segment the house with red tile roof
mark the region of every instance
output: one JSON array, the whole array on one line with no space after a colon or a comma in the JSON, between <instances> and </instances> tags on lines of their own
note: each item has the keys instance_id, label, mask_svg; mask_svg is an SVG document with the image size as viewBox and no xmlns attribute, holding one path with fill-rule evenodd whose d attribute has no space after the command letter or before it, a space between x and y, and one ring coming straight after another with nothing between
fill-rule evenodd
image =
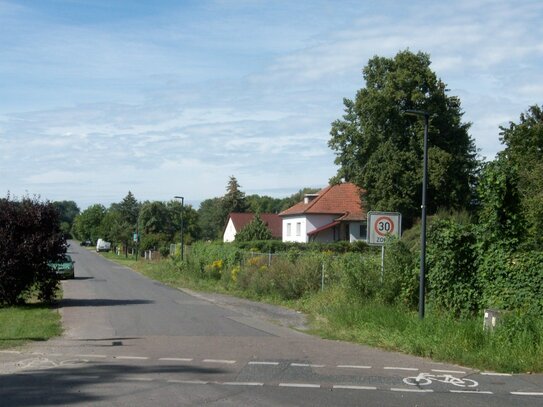
<instances>
[{"instance_id":1,"label":"house with red tile roof","mask_svg":"<svg viewBox=\"0 0 543 407\"><path fill-rule=\"evenodd\" d=\"M362 190L352 183L342 183L329 186L314 194L306 194L303 201L287 209L279 214L282 219L282 241L287 242L325 242L366 240L367 219L365 210L362 205L360 197Z\"/></svg>"},{"instance_id":2,"label":"house with red tile roof","mask_svg":"<svg viewBox=\"0 0 543 407\"><path fill-rule=\"evenodd\" d=\"M223 237L223 242L231 242L235 240L235 235L254 219L255 215L254 213L230 213L227 220L226 226L224 230ZM282 235L282 220L277 214L263 213L259 216L271 232L273 238L281 239Z\"/></svg>"}]
</instances>

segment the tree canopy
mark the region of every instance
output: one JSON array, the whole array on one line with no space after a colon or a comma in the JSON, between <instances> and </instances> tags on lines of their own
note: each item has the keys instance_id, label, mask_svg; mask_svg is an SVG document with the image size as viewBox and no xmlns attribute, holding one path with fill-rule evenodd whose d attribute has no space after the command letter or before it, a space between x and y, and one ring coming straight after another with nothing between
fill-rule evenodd
<instances>
[{"instance_id":1,"label":"tree canopy","mask_svg":"<svg viewBox=\"0 0 543 407\"><path fill-rule=\"evenodd\" d=\"M463 114L458 97L448 95L447 87L430 68L431 61L428 55L422 52L416 53L407 50L399 52L394 58L373 57L362 71L366 86L358 91L354 100L344 99L345 111L344 117L332 123L329 147L337 153L335 161L339 166L338 177L354 183L366 191L362 198L370 210L387 210L400 211L408 223L418 214L421 200L423 152L423 121L403 114L406 109L426 111L430 114L428 141L429 148L428 209L431 214L439 208L462 209L470 204L477 162L474 142L468 133L470 124L461 122Z\"/></svg>"},{"instance_id":2,"label":"tree canopy","mask_svg":"<svg viewBox=\"0 0 543 407\"><path fill-rule=\"evenodd\" d=\"M266 225L261 218L259 214L256 214L254 218L244 227L236 234L235 239L237 241L269 240L272 239L272 234L270 230Z\"/></svg>"}]
</instances>

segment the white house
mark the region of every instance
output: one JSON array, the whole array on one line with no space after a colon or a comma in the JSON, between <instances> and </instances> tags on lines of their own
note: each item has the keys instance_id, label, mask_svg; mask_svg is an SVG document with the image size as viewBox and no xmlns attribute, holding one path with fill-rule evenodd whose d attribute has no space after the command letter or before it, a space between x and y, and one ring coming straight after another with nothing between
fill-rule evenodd
<instances>
[{"instance_id":1,"label":"white house","mask_svg":"<svg viewBox=\"0 0 543 407\"><path fill-rule=\"evenodd\" d=\"M326 187L315 194L306 194L303 201L278 214L282 219L282 241L287 242L301 242L305 243L313 241L324 242L366 240L367 224L366 212L363 208L360 197L361 191L357 186L351 183L344 183Z\"/></svg>"},{"instance_id":2,"label":"white house","mask_svg":"<svg viewBox=\"0 0 543 407\"><path fill-rule=\"evenodd\" d=\"M224 230L223 237L223 242L233 242L237 233L253 220L255 215L254 213L230 213L227 220L226 226ZM273 238L281 238L282 234L281 229L282 225L281 218L276 214L264 213L259 216L271 232Z\"/></svg>"}]
</instances>

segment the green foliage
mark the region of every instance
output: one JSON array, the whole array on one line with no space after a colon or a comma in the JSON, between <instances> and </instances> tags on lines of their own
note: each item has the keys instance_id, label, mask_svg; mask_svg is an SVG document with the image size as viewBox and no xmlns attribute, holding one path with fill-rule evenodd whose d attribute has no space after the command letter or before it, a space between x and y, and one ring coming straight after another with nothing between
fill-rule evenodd
<instances>
[{"instance_id":1,"label":"green foliage","mask_svg":"<svg viewBox=\"0 0 543 407\"><path fill-rule=\"evenodd\" d=\"M221 199L221 229L225 225L228 215L233 212L240 213L244 213L248 211L249 207L245 197L245 193L240 190L240 186L237 180L234 176L230 176L226 189L226 193Z\"/></svg>"},{"instance_id":2,"label":"green foliage","mask_svg":"<svg viewBox=\"0 0 543 407\"><path fill-rule=\"evenodd\" d=\"M481 292L480 281L478 277L476 265L476 236L471 225L463 225L449 219L435 221L430 230L427 257L429 302L438 309L455 316L471 315L480 309Z\"/></svg>"},{"instance_id":3,"label":"green foliage","mask_svg":"<svg viewBox=\"0 0 543 407\"><path fill-rule=\"evenodd\" d=\"M81 240L91 239L95 243L97 239L102 237L101 224L102 220L105 216L106 210L104 206L100 204L96 204L89 207L74 219L74 227L75 237Z\"/></svg>"},{"instance_id":4,"label":"green foliage","mask_svg":"<svg viewBox=\"0 0 543 407\"><path fill-rule=\"evenodd\" d=\"M439 207L462 208L469 206L471 198L471 187L477 165L474 142L468 134L469 124L460 122L463 114L458 97L447 95L446 86L430 68L430 60L427 54L401 51L393 58L373 57L362 71L366 86L357 92L355 100L344 99L345 115L332 124L329 146L336 152L336 163L340 166L338 177L357 184L366 191L363 199L371 210L395 210L401 212L406 223L410 224L418 212L422 179L423 136L423 122L401 114L403 110L412 109L427 111L431 114L429 129L429 160L428 211L433 214Z\"/></svg>"},{"instance_id":5,"label":"green foliage","mask_svg":"<svg viewBox=\"0 0 543 407\"><path fill-rule=\"evenodd\" d=\"M250 222L236 234L235 239L237 241L249 241L258 240L263 241L272 239L272 234L270 230L262 220L259 214L256 214L252 221Z\"/></svg>"},{"instance_id":6,"label":"green foliage","mask_svg":"<svg viewBox=\"0 0 543 407\"><path fill-rule=\"evenodd\" d=\"M222 232L225 225L222 219L222 213L221 198L213 198L202 201L198 210L198 225L201 231L201 236L202 240L216 240Z\"/></svg>"},{"instance_id":7,"label":"green foliage","mask_svg":"<svg viewBox=\"0 0 543 407\"><path fill-rule=\"evenodd\" d=\"M51 301L54 297L58 283L55 273L50 270L48 263L60 259L61 255L66 252L66 242L60 230L60 224L57 210L50 202L43 203L27 197L18 202L9 198L0 199L0 256L0 305L11 305L23 302L30 294L30 290L34 288L38 291L38 298L45 301Z\"/></svg>"},{"instance_id":8,"label":"green foliage","mask_svg":"<svg viewBox=\"0 0 543 407\"><path fill-rule=\"evenodd\" d=\"M529 107L527 112L520 115L519 124L511 122L508 127L501 127L501 140L506 146L505 150L499 154L499 160L506 162L508 166L513 167L518 175L515 183L518 190L521 212L527 223L527 230L526 243L541 250L543 246L543 235L541 231L543 227L543 108L536 105Z\"/></svg>"},{"instance_id":9,"label":"green foliage","mask_svg":"<svg viewBox=\"0 0 543 407\"><path fill-rule=\"evenodd\" d=\"M59 215L59 219L61 223L61 229L64 234L67 238L71 237L72 229L75 218L80 213L80 209L74 201L56 201L52 203Z\"/></svg>"},{"instance_id":10,"label":"green foliage","mask_svg":"<svg viewBox=\"0 0 543 407\"><path fill-rule=\"evenodd\" d=\"M478 214L478 220L480 241L483 246L480 250L485 251L490 245L499 244L503 247L512 250L518 247L521 238L524 233L524 221L520 208L520 197L518 189L518 174L515 168L510 166L505 160L499 159L484 165L478 185L478 194L480 202Z\"/></svg>"}]
</instances>

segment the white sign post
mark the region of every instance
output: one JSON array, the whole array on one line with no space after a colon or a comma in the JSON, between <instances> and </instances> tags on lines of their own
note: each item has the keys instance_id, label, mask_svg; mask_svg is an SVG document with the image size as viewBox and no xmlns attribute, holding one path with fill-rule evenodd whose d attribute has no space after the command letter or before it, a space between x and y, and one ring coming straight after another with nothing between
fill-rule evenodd
<instances>
[{"instance_id":1,"label":"white sign post","mask_svg":"<svg viewBox=\"0 0 543 407\"><path fill-rule=\"evenodd\" d=\"M393 236L399 238L401 235L401 214L397 212L384 212L370 211L367 215L367 228L368 244L380 246L382 247L381 254L381 281L384 274L384 247L386 239Z\"/></svg>"}]
</instances>

